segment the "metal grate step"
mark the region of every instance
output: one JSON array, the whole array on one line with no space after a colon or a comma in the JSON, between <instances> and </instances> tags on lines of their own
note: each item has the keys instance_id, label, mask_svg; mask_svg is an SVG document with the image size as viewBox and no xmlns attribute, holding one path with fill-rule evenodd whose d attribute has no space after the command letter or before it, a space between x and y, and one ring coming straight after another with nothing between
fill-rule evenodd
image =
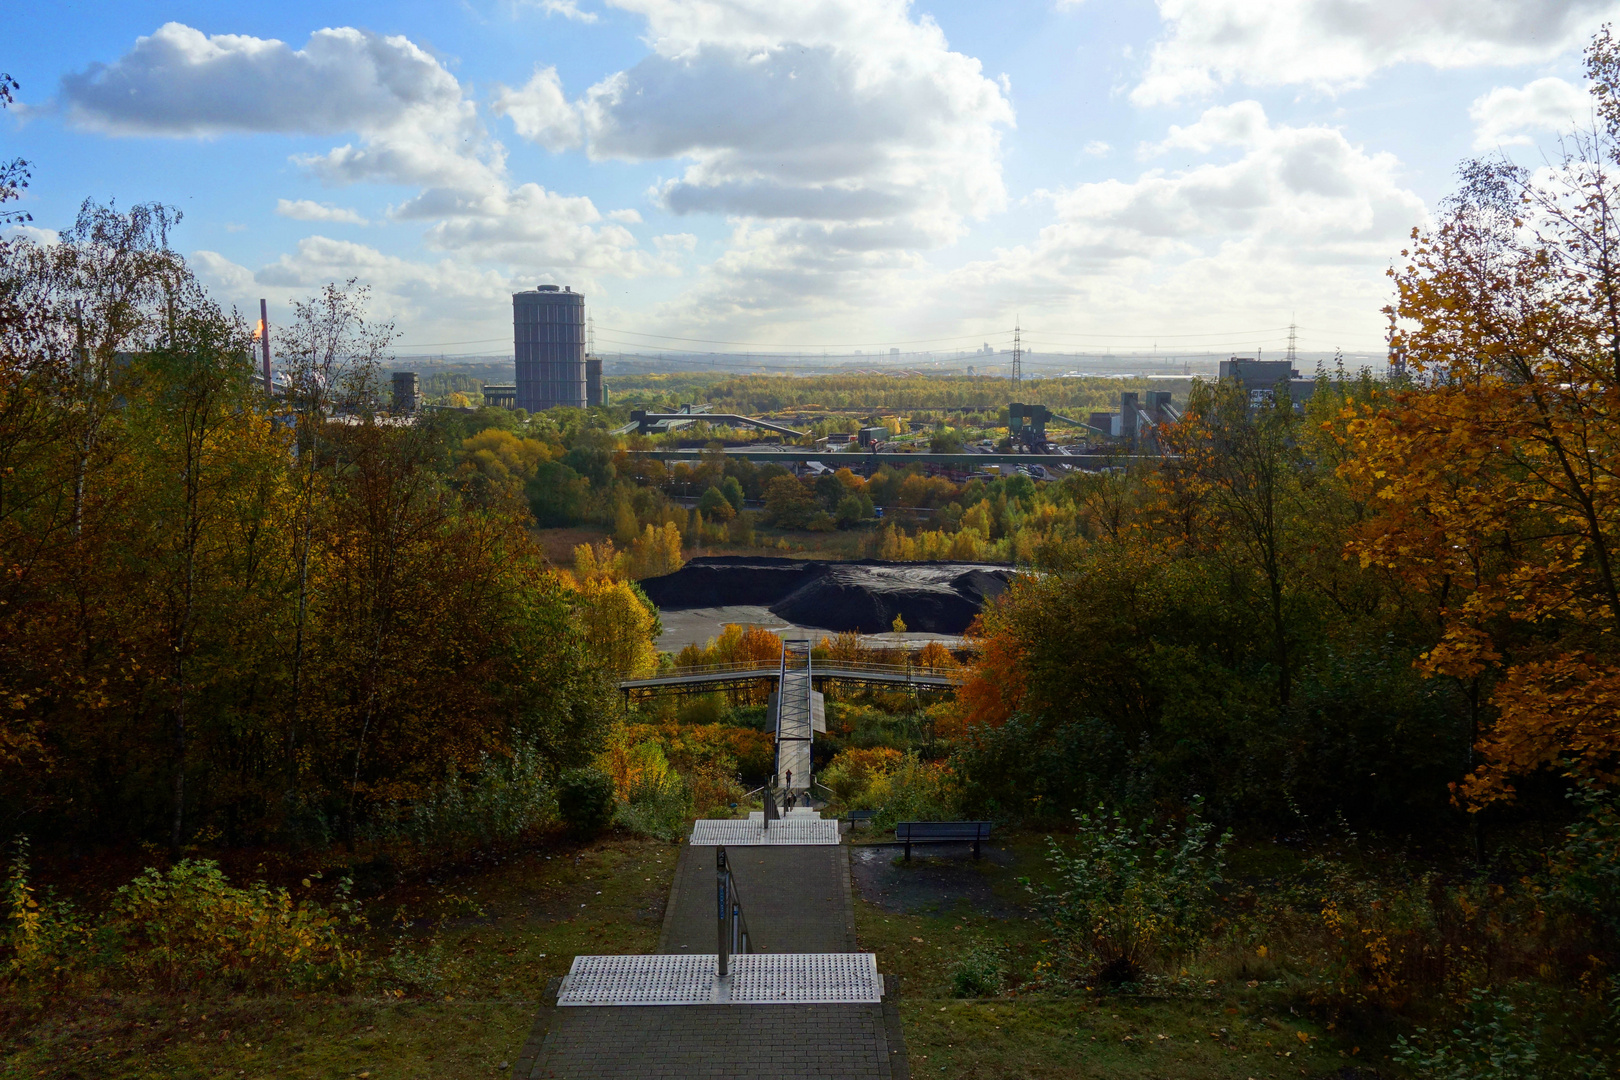
<instances>
[{"instance_id":1,"label":"metal grate step","mask_svg":"<svg viewBox=\"0 0 1620 1080\"><path fill-rule=\"evenodd\" d=\"M695 821L688 843L694 846L758 846L835 845L839 843L838 821L834 820L811 819L790 815L763 827L763 821L748 821L732 819L702 819Z\"/></svg>"},{"instance_id":2,"label":"metal grate step","mask_svg":"<svg viewBox=\"0 0 1620 1080\"><path fill-rule=\"evenodd\" d=\"M661 1006L707 1004L796 1004L879 1003L884 988L873 953L739 954L730 958L731 974L726 980L719 980L715 955L577 956L556 1000L559 1006Z\"/></svg>"}]
</instances>

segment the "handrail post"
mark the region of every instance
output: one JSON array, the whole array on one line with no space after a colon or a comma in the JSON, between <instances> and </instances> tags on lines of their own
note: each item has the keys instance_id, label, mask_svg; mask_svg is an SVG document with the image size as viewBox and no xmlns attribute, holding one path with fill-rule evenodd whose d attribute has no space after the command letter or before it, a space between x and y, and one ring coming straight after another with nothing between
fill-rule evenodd
<instances>
[{"instance_id":1,"label":"handrail post","mask_svg":"<svg viewBox=\"0 0 1620 1080\"><path fill-rule=\"evenodd\" d=\"M717 966L718 976L723 979L728 976L729 941L728 924L728 879L729 875L725 847L720 845L717 849L717 891L718 937Z\"/></svg>"}]
</instances>

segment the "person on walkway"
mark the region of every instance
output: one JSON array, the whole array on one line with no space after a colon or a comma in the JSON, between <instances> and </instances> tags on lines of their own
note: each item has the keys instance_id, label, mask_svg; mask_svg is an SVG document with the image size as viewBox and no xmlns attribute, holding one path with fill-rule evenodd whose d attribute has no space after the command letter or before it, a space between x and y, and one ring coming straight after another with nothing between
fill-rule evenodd
<instances>
[{"instance_id":1,"label":"person on walkway","mask_svg":"<svg viewBox=\"0 0 1620 1080\"><path fill-rule=\"evenodd\" d=\"M786 782L784 790L784 800L783 804L784 810L791 809L794 804L794 796L792 788L792 772L790 768L785 774L786 778Z\"/></svg>"}]
</instances>

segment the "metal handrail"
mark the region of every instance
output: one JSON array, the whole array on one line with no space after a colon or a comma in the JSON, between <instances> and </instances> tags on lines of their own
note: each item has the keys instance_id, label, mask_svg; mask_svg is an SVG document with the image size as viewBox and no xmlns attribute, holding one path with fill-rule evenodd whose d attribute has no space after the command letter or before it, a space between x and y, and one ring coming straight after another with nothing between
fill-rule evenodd
<instances>
[{"instance_id":1,"label":"metal handrail","mask_svg":"<svg viewBox=\"0 0 1620 1080\"><path fill-rule=\"evenodd\" d=\"M752 941L733 876L730 869L724 845L717 848L717 973L722 978L728 977L729 957L733 954L746 954L752 952Z\"/></svg>"},{"instance_id":2,"label":"metal handrail","mask_svg":"<svg viewBox=\"0 0 1620 1080\"><path fill-rule=\"evenodd\" d=\"M782 669L780 660L727 664L676 666L673 670L648 677L650 679L697 675L776 671L779 675ZM916 664L891 664L857 661L823 660L820 666L826 670L902 674L910 672L947 674L956 669Z\"/></svg>"}]
</instances>

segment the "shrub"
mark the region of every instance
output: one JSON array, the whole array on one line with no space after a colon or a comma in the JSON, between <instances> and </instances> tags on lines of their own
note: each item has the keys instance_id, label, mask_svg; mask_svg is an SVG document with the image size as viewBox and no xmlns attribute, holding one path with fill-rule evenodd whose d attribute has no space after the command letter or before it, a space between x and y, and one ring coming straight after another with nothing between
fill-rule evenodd
<instances>
[{"instance_id":1,"label":"shrub","mask_svg":"<svg viewBox=\"0 0 1620 1080\"><path fill-rule=\"evenodd\" d=\"M1466 1016L1448 1035L1419 1027L1412 1042L1400 1035L1394 1048L1396 1058L1419 1080L1537 1080L1548 1073L1538 1065L1542 1015L1522 1016L1504 994L1477 989L1471 992Z\"/></svg>"},{"instance_id":2,"label":"shrub","mask_svg":"<svg viewBox=\"0 0 1620 1080\"><path fill-rule=\"evenodd\" d=\"M915 751L910 751L893 771L875 779L866 792L866 800L880 811L872 822L876 829L891 829L896 822L906 820L949 820L959 816L960 796L954 773L944 762L923 762Z\"/></svg>"},{"instance_id":3,"label":"shrub","mask_svg":"<svg viewBox=\"0 0 1620 1080\"><path fill-rule=\"evenodd\" d=\"M992 997L1001 994L1005 981L1006 956L1004 948L985 942L976 942L965 949L953 965L951 974L952 992L957 998Z\"/></svg>"},{"instance_id":4,"label":"shrub","mask_svg":"<svg viewBox=\"0 0 1620 1080\"><path fill-rule=\"evenodd\" d=\"M594 767L570 769L559 778L557 793L557 803L560 816L574 834L588 836L598 833L612 821L616 807L614 780L606 771Z\"/></svg>"},{"instance_id":5,"label":"shrub","mask_svg":"<svg viewBox=\"0 0 1620 1080\"><path fill-rule=\"evenodd\" d=\"M1558 898L1571 907L1587 914L1604 926L1612 937L1620 938L1620 803L1612 796L1605 796L1592 783L1583 783L1571 793L1571 798L1579 803L1585 812L1584 819L1568 827L1565 846L1554 858Z\"/></svg>"},{"instance_id":6,"label":"shrub","mask_svg":"<svg viewBox=\"0 0 1620 1080\"><path fill-rule=\"evenodd\" d=\"M1195 799L1183 826L1157 825L1150 818L1131 825L1118 813L1076 814L1078 829L1072 852L1055 840L1048 840L1055 884L1039 888L1024 882L1038 897L1062 961L1074 967L1073 974L1111 986L1138 980L1149 965L1192 950L1203 941L1213 920L1214 886L1219 885L1230 832L1211 843L1212 825L1201 818L1202 799Z\"/></svg>"},{"instance_id":7,"label":"shrub","mask_svg":"<svg viewBox=\"0 0 1620 1080\"><path fill-rule=\"evenodd\" d=\"M112 906L97 923L81 921L69 904L37 896L29 881L25 846L20 844L5 885L7 974L21 981L62 983L75 978L133 984L172 992L215 987L234 990L337 988L351 983L359 967L359 953L347 934L366 925L348 896L348 881L339 886L339 903L331 910L311 901L294 903L288 891L259 882L244 887L232 886L216 862L185 860L166 871L150 868L116 892Z\"/></svg>"},{"instance_id":8,"label":"shrub","mask_svg":"<svg viewBox=\"0 0 1620 1080\"><path fill-rule=\"evenodd\" d=\"M72 973L84 960L90 931L79 919L72 905L48 895L38 896L30 883L26 838L19 838L4 888L5 932L3 938L6 972L10 977L26 981L48 980L59 981Z\"/></svg>"},{"instance_id":9,"label":"shrub","mask_svg":"<svg viewBox=\"0 0 1620 1080\"><path fill-rule=\"evenodd\" d=\"M1292 895L1301 910L1317 909L1329 945L1320 974L1338 995L1354 1000L1375 1000L1386 1007L1402 1007L1418 987L1461 981L1464 985L1486 976L1484 970L1467 971L1486 958L1465 949L1453 953L1445 939L1470 922L1483 922L1488 937L1500 938L1499 922L1506 904L1491 894L1502 892L1474 883L1443 890L1436 887L1432 874L1404 884L1373 880L1343 862L1322 857L1310 860Z\"/></svg>"},{"instance_id":10,"label":"shrub","mask_svg":"<svg viewBox=\"0 0 1620 1080\"><path fill-rule=\"evenodd\" d=\"M670 767L659 743L649 741L635 744L628 754L631 764L620 790L623 798L614 815L615 822L630 831L663 839L678 839L684 832L691 805L691 797L684 779Z\"/></svg>"},{"instance_id":11,"label":"shrub","mask_svg":"<svg viewBox=\"0 0 1620 1080\"><path fill-rule=\"evenodd\" d=\"M524 744L508 759L481 757L478 771L466 775L453 770L445 781L406 807L395 807L384 821L367 829L368 835L376 840L402 836L424 847L455 850L515 840L554 820L557 815L556 793L543 776L541 757L532 744Z\"/></svg>"},{"instance_id":12,"label":"shrub","mask_svg":"<svg viewBox=\"0 0 1620 1080\"><path fill-rule=\"evenodd\" d=\"M903 752L887 747L869 749L853 748L844 750L819 774L820 782L833 792L838 803L847 808L875 809L869 797L869 791L874 781L893 772L904 760Z\"/></svg>"},{"instance_id":13,"label":"shrub","mask_svg":"<svg viewBox=\"0 0 1620 1080\"><path fill-rule=\"evenodd\" d=\"M347 942L344 927L364 925L347 896L347 881L339 888L340 902L332 912L313 902L294 903L286 888L274 889L262 882L239 888L230 884L216 862L186 859L165 872L151 867L118 891L107 920L122 941L122 971L139 983L174 992L211 984L246 989L333 987L348 981L356 970L360 954Z\"/></svg>"}]
</instances>

